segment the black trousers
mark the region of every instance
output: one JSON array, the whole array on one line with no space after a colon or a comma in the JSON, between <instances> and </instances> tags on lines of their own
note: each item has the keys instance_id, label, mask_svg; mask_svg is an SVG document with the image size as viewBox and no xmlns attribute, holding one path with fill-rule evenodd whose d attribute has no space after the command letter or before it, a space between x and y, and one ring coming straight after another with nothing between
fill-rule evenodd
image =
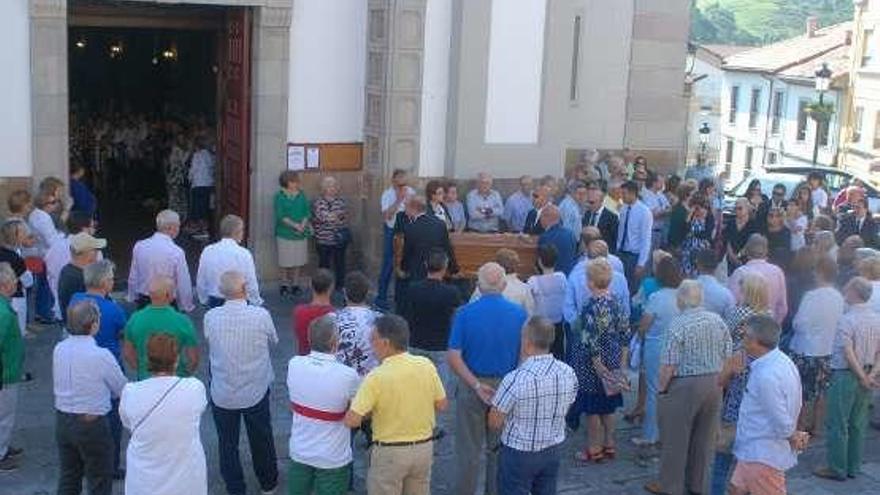
<instances>
[{"instance_id":1,"label":"black trousers","mask_svg":"<svg viewBox=\"0 0 880 495\"><path fill-rule=\"evenodd\" d=\"M109 422L107 416L94 417L87 419L83 416L56 411L56 439L58 446L60 465L60 473L58 481L58 495L79 495L82 490L82 478L86 479L87 491L88 495L110 495L112 491L114 468L114 443Z\"/></svg>"},{"instance_id":2,"label":"black trousers","mask_svg":"<svg viewBox=\"0 0 880 495\"><path fill-rule=\"evenodd\" d=\"M556 359L564 361L566 353L565 348L565 333L564 322L555 323L555 338L551 348L551 352Z\"/></svg>"},{"instance_id":3,"label":"black trousers","mask_svg":"<svg viewBox=\"0 0 880 495\"><path fill-rule=\"evenodd\" d=\"M228 493L232 495L244 495L246 491L245 480L239 456L239 446L240 426L243 418L250 447L253 468L262 490L268 491L276 487L278 480L278 474L270 411L270 398L268 390L261 401L247 409L224 409L212 403L212 410L217 430L221 475L224 480Z\"/></svg>"},{"instance_id":4,"label":"black trousers","mask_svg":"<svg viewBox=\"0 0 880 495\"><path fill-rule=\"evenodd\" d=\"M342 289L344 286L344 280L346 271L345 258L346 245L329 245L317 244L317 248L319 259L319 267L327 269L333 268L335 280L335 289Z\"/></svg>"}]
</instances>

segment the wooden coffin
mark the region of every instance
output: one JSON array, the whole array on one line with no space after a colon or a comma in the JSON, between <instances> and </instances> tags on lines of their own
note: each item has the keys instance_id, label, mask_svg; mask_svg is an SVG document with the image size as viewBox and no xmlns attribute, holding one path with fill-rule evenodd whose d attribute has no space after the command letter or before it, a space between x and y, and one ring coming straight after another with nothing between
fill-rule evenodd
<instances>
[{"instance_id":1,"label":"wooden coffin","mask_svg":"<svg viewBox=\"0 0 880 495\"><path fill-rule=\"evenodd\" d=\"M496 252L502 248L508 248L517 252L520 258L520 266L518 272L521 277L527 277L535 273L537 250L537 236L532 236L517 234L486 234L467 232L461 233L450 233L450 237L460 271L458 276L475 277L480 266L487 262L494 260ZM403 241L402 236L398 235L395 239L395 267L399 270Z\"/></svg>"}]
</instances>

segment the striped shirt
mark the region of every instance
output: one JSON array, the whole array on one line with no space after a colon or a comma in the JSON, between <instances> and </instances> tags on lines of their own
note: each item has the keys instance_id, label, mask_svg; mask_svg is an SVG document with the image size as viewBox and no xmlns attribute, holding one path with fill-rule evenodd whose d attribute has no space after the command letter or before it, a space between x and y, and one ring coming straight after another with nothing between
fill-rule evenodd
<instances>
[{"instance_id":1,"label":"striped shirt","mask_svg":"<svg viewBox=\"0 0 880 495\"><path fill-rule=\"evenodd\" d=\"M223 305L208 311L204 318L204 332L209 348L211 379L210 385L212 401L223 409L244 409L255 405L264 397L274 377L269 350L270 345L278 342L276 330L272 319L268 311L261 307L248 305L245 300L229 300Z\"/></svg>"},{"instance_id":2,"label":"striped shirt","mask_svg":"<svg viewBox=\"0 0 880 495\"><path fill-rule=\"evenodd\" d=\"M577 378L572 368L548 354L528 357L519 367L505 376L499 386L493 400L492 406L507 416L501 436L501 442L508 447L519 451L536 452L562 443L565 439L565 415L575 398L577 391Z\"/></svg>"},{"instance_id":3,"label":"striped shirt","mask_svg":"<svg viewBox=\"0 0 880 495\"><path fill-rule=\"evenodd\" d=\"M868 303L852 305L846 313L840 318L832 351L831 362L831 368L835 370L845 370L849 368L845 355L845 349L847 344L851 345L858 361L863 368L874 365L880 355L880 314L873 310Z\"/></svg>"},{"instance_id":4,"label":"striped shirt","mask_svg":"<svg viewBox=\"0 0 880 495\"><path fill-rule=\"evenodd\" d=\"M718 315L701 308L687 309L671 321L662 346L661 361L663 365L677 366L675 376L680 377L719 373L726 359L732 354L732 340L726 324Z\"/></svg>"}]
</instances>

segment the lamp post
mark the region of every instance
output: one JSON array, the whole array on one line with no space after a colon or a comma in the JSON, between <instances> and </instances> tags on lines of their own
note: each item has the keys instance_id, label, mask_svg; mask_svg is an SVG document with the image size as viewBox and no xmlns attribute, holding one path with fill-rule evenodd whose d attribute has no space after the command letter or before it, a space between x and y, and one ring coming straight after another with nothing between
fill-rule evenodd
<instances>
[{"instance_id":1,"label":"lamp post","mask_svg":"<svg viewBox=\"0 0 880 495\"><path fill-rule=\"evenodd\" d=\"M703 165L706 161L706 153L709 141L709 137L711 130L707 123L703 122L699 130L700 151L698 157L698 164Z\"/></svg>"},{"instance_id":2,"label":"lamp post","mask_svg":"<svg viewBox=\"0 0 880 495\"><path fill-rule=\"evenodd\" d=\"M823 109L824 101L824 93L829 90L832 75L833 75L827 64L823 63L821 67L815 72L815 88L819 95L819 109ZM827 124L824 120L824 116L819 113L814 113L814 119L816 123L816 130L814 142L814 146L812 163L814 167L817 165L820 137L823 126Z\"/></svg>"}]
</instances>

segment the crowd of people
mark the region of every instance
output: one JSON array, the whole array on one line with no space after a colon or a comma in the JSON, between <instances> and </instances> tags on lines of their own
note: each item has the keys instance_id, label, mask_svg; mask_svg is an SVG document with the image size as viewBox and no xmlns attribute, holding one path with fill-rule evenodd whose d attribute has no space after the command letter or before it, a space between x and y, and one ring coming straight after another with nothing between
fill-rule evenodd
<instances>
[{"instance_id":1,"label":"crowd of people","mask_svg":"<svg viewBox=\"0 0 880 495\"><path fill-rule=\"evenodd\" d=\"M369 298L373 284L362 272L346 270L345 251L352 238L345 204L335 177L323 177L318 198L308 201L297 172L282 172L274 204L281 300L293 297L293 348L286 381L291 418L287 493L345 494L351 489L354 438L364 438L370 448L367 488L369 494L429 494L434 454L446 432L454 436L455 471L440 475L452 481L454 493L473 494L481 477L485 494L553 494L556 488L566 437L580 436L575 463L612 463L617 457L616 421L626 391L637 391L624 420L641 424L641 436L630 439L642 456L659 456L659 478L644 486L650 493L786 493L785 475L814 436L826 435L827 460L814 474L839 481L859 476L872 394L880 385L880 253L863 193L852 187L833 201L818 174L790 192L778 184L767 198L755 182L731 213L724 212L714 172L706 166L691 167L684 178L658 175L643 158L626 155L600 160L587 156L566 179L521 177L518 190L504 200L485 173L461 203L455 181L431 181L417 192L404 170L396 170L380 201L385 243L376 299ZM62 320L62 338L54 348L52 370L59 460L58 493L110 493L114 479L124 479L126 494L207 494L207 463L198 426L210 406L218 439L220 475L229 495L247 493L238 447L243 420L254 472L262 493L275 493L280 481L271 415L272 349L279 341L276 325L264 302L252 253L244 246L245 220L231 214L219 221L218 240L202 249L193 280L184 251L174 242L181 230L181 215L170 207L157 214L155 234L134 244L124 303L112 300L116 266L100 254L108 242L95 236L94 214L65 206L62 181L50 178L39 184L35 202L28 191L15 191L8 199L11 215L0 227L0 472L17 469L24 451L11 445L20 381L29 379L23 357L29 319ZM473 292L449 281L458 268L449 233L464 230L480 233L508 232L537 237L537 266L523 268L516 250L501 249L478 269ZM455 396L453 431L441 431L436 420ZM303 274L312 238L320 260L305 286ZM205 308L201 327L208 354L204 359L192 316L199 305ZM403 240L398 266L394 266L394 237ZM193 375L206 360L208 385ZM388 298L394 278L394 312ZM119 451L127 430L127 451Z\"/></svg>"}]
</instances>

